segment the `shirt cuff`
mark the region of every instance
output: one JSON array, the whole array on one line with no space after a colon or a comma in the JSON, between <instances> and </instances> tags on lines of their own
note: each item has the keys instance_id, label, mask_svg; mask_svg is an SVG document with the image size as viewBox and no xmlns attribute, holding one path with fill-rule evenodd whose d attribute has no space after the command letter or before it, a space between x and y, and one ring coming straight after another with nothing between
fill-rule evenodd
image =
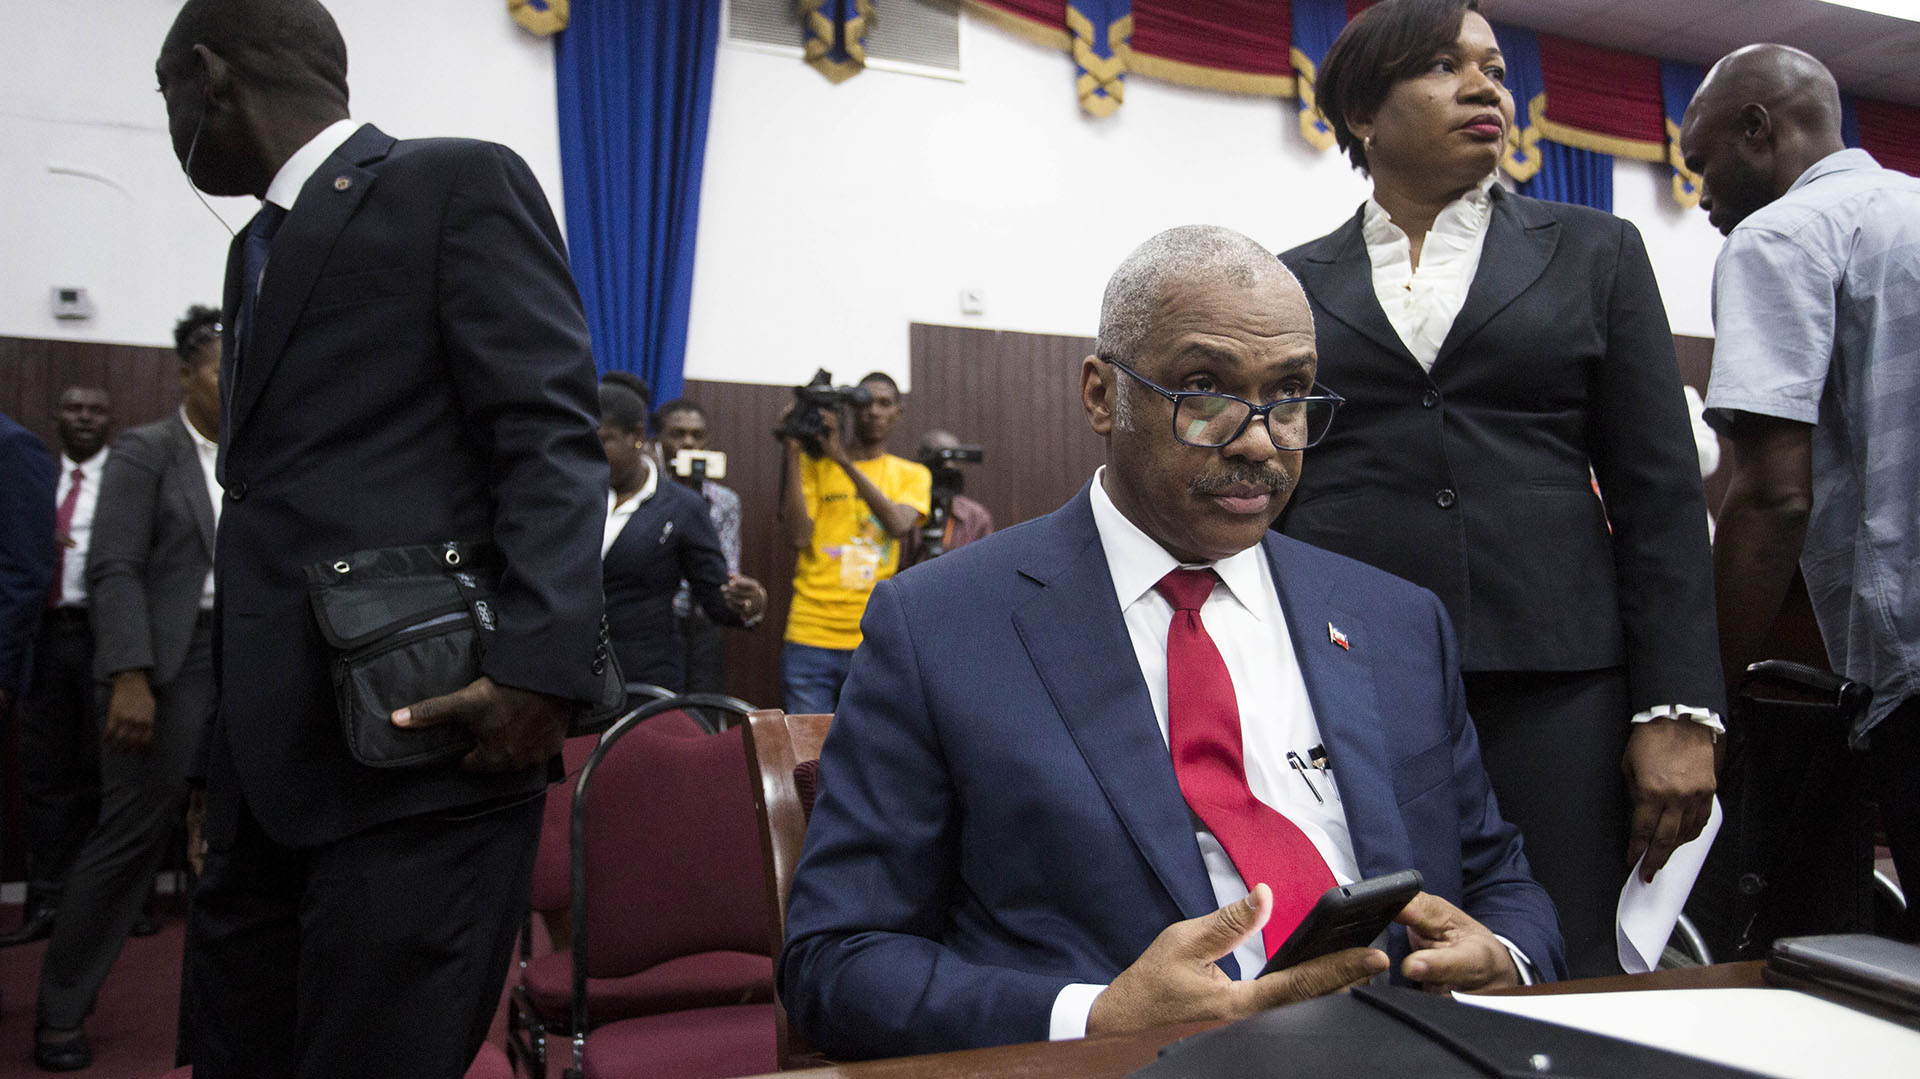
<instances>
[{"instance_id":1,"label":"shirt cuff","mask_svg":"<svg viewBox=\"0 0 1920 1079\"><path fill-rule=\"evenodd\" d=\"M1085 1037L1091 1009L1096 999L1108 986L1102 985L1076 983L1065 986L1057 995L1051 1011L1048 1040L1058 1041Z\"/></svg>"},{"instance_id":2,"label":"shirt cuff","mask_svg":"<svg viewBox=\"0 0 1920 1079\"><path fill-rule=\"evenodd\" d=\"M1524 952L1508 939L1498 934L1493 934L1498 941L1507 949L1515 965L1522 987L1536 984L1537 978L1534 966Z\"/></svg>"},{"instance_id":3,"label":"shirt cuff","mask_svg":"<svg viewBox=\"0 0 1920 1079\"><path fill-rule=\"evenodd\" d=\"M1725 734L1725 727L1720 717L1711 710L1696 706L1674 704L1657 706L1633 715L1631 722L1637 724L1649 722L1655 719L1668 719L1685 720L1700 724L1712 731L1715 741Z\"/></svg>"}]
</instances>

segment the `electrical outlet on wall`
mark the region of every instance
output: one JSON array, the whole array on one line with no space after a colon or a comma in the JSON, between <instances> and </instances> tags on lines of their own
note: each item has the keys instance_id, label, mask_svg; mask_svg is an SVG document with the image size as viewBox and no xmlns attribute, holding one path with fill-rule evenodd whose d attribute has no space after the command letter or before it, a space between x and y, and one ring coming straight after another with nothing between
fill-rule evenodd
<instances>
[{"instance_id":1,"label":"electrical outlet on wall","mask_svg":"<svg viewBox=\"0 0 1920 1079\"><path fill-rule=\"evenodd\" d=\"M985 306L984 289L976 287L960 289L960 310L963 315L984 315Z\"/></svg>"}]
</instances>

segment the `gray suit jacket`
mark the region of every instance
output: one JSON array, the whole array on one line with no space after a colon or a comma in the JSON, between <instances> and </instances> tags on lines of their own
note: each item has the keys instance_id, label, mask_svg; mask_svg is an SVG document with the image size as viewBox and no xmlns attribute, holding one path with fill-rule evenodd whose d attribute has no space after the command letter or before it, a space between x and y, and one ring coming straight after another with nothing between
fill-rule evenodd
<instances>
[{"instance_id":1,"label":"gray suit jacket","mask_svg":"<svg viewBox=\"0 0 1920 1079\"><path fill-rule=\"evenodd\" d=\"M90 611L95 640L94 675L103 680L120 671L146 668L157 686L171 681L181 669L193 632L206 577L213 564L215 521L196 447L180 413L124 433L116 439L103 476L87 563Z\"/></svg>"}]
</instances>

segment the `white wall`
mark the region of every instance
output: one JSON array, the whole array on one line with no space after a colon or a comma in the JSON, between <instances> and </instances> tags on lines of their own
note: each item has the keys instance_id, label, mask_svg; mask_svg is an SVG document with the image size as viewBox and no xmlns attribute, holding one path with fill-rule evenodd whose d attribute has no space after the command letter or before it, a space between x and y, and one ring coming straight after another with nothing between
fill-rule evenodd
<instances>
[{"instance_id":1,"label":"white wall","mask_svg":"<svg viewBox=\"0 0 1920 1079\"><path fill-rule=\"evenodd\" d=\"M688 377L792 384L823 366L848 379L876 366L906 378L909 322L928 321L1027 331L1092 334L1105 276L1132 245L1161 228L1199 220L1230 225L1279 250L1329 231L1354 210L1367 188L1336 153L1312 151L1298 134L1291 102L1213 94L1136 78L1120 111L1104 121L1082 115L1073 99L1071 60L992 28L963 21L964 83L872 70L835 87L793 57L722 44L706 164L687 366ZM151 64L178 0L0 0L0 17L17 41L0 82L0 335L168 344L172 322L190 302L217 302L228 235L192 195L171 154ZM354 113L397 135L461 134L504 141L528 159L559 210L559 173L551 47L514 26L497 0L329 0L349 44ZM1623 161L1616 166L1616 208L1645 232L1676 332L1708 335L1707 283L1719 239L1698 211L1684 212L1670 198L1666 170ZM57 323L47 311L49 287L86 286L99 311L89 323ZM251 199L215 200L215 210L235 228L253 211ZM984 315L960 314L960 289L984 290Z\"/></svg>"},{"instance_id":2,"label":"white wall","mask_svg":"<svg viewBox=\"0 0 1920 1079\"><path fill-rule=\"evenodd\" d=\"M687 363L687 377L794 384L824 366L846 380L875 367L906 377L909 321L1092 335L1106 276L1131 247L1161 228L1194 221L1231 225L1279 251L1329 231L1354 211L1368 187L1337 152L1316 152L1299 134L1292 102L1203 92L1138 78L1129 82L1125 104L1106 120L1084 116L1074 102L1071 60L1065 55L968 21L963 26L964 83L870 70L836 87L795 59L722 44L707 155ZM1616 211L1634 220L1646 236L1676 332L1709 335L1708 280L1720 240L1699 211L1684 211L1671 199L1667 169L1623 160L1616 165ZM958 303L961 288L984 289L985 315L963 316Z\"/></svg>"},{"instance_id":3,"label":"white wall","mask_svg":"<svg viewBox=\"0 0 1920 1079\"><path fill-rule=\"evenodd\" d=\"M0 335L171 345L171 327L189 303L219 301L228 233L197 201L173 157L152 64L180 0L0 0L0 20L16 43L0 73L0 256ZM551 46L513 25L499 0L328 0L348 44L353 113L397 136L468 135L507 143L526 157L558 210L559 172ZM48 313L52 286L83 286L91 292L98 314L86 323L59 322ZM209 200L229 227L241 228L257 205L252 199Z\"/></svg>"}]
</instances>

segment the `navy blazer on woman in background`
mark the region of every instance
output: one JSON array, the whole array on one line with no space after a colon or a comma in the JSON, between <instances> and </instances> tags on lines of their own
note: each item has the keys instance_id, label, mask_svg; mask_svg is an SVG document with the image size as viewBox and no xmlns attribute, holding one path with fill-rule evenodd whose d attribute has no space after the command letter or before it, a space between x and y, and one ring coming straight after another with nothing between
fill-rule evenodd
<instances>
[{"instance_id":1,"label":"navy blazer on woman in background","mask_svg":"<svg viewBox=\"0 0 1920 1079\"><path fill-rule=\"evenodd\" d=\"M722 592L729 572L704 498L663 475L653 496L637 508L603 558L606 613L612 646L625 679L682 691L685 680L685 641L671 606L681 580L689 581L693 599L715 624L737 626L744 621L726 602Z\"/></svg>"}]
</instances>

